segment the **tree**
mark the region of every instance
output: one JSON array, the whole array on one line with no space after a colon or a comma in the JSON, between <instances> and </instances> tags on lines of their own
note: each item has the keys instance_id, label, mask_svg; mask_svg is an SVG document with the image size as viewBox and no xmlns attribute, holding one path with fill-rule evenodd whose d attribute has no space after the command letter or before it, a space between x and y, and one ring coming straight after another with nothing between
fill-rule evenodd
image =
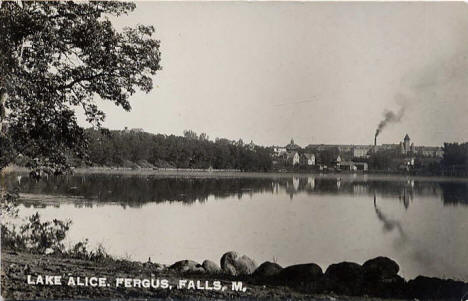
<instances>
[{"instance_id":1,"label":"tree","mask_svg":"<svg viewBox=\"0 0 468 301\"><path fill-rule=\"evenodd\" d=\"M338 148L337 147L333 147L333 148L326 149L322 151L319 153L320 157L322 163L328 165L332 165L334 161L336 161L337 158L340 154L340 152Z\"/></svg>"},{"instance_id":2,"label":"tree","mask_svg":"<svg viewBox=\"0 0 468 301\"><path fill-rule=\"evenodd\" d=\"M461 143L463 144L455 143L444 143L443 149L444 153L443 155L442 164L446 167L454 166L458 165L459 166L468 165L468 143Z\"/></svg>"},{"instance_id":3,"label":"tree","mask_svg":"<svg viewBox=\"0 0 468 301\"><path fill-rule=\"evenodd\" d=\"M119 31L114 28L111 19L131 12L136 8L134 3L111 1L88 2L56 1L47 2L13 1L1 1L0 6L0 81L1 115L8 124L8 130L3 133L3 139L8 140L16 153L29 158L28 167L45 172L62 172L68 169L70 155L82 157L86 155L86 141L83 129L78 126L75 111L76 107L81 107L88 121L95 127L99 127L106 116L96 105L96 99L110 101L126 110L130 110L129 97L139 89L147 93L153 88L152 77L160 68L159 41L153 39L154 30L152 26L139 25L134 28L125 28ZM2 164L5 158L0 151Z\"/></svg>"},{"instance_id":4,"label":"tree","mask_svg":"<svg viewBox=\"0 0 468 301\"><path fill-rule=\"evenodd\" d=\"M458 144L460 143L444 143L443 149L444 153L441 162L441 166L444 170L444 174L454 176L468 176L468 142Z\"/></svg>"},{"instance_id":5,"label":"tree","mask_svg":"<svg viewBox=\"0 0 468 301\"><path fill-rule=\"evenodd\" d=\"M369 164L369 168L377 170L381 170L398 169L399 161L394 159L401 159L404 157L395 149L387 149L389 150L382 149L372 153L369 158L368 162Z\"/></svg>"}]
</instances>

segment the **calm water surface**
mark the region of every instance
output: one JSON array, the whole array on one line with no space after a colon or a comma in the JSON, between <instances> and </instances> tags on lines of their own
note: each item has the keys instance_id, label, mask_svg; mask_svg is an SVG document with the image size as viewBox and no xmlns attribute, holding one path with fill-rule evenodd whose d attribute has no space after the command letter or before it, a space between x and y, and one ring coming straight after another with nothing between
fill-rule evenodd
<instances>
[{"instance_id":1,"label":"calm water surface","mask_svg":"<svg viewBox=\"0 0 468 301\"><path fill-rule=\"evenodd\" d=\"M9 174L2 179L4 185L10 187L19 186L22 198L19 215L26 217L38 211L43 219L69 218L74 222L66 241L71 244L87 237L93 247L101 242L110 254L145 261L150 257L155 262L170 263L184 259L202 260L209 259L218 262L224 251L235 250L245 254L259 262L276 260L283 266L300 263L315 262L325 269L329 264L344 261L354 261L359 263L376 256L387 256L396 260L400 265L402 275L407 278L422 275L455 278L468 281L468 182L453 180L410 179L406 177L380 178L369 176L319 176L259 178L217 178L104 175L80 175L48 178L37 182L18 174Z\"/></svg>"}]
</instances>

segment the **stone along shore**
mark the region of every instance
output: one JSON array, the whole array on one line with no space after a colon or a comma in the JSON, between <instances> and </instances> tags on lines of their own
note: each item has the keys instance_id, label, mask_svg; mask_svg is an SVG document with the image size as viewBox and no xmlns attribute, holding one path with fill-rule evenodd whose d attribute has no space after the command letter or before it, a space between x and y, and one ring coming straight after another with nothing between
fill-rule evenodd
<instances>
[{"instance_id":1,"label":"stone along shore","mask_svg":"<svg viewBox=\"0 0 468 301\"><path fill-rule=\"evenodd\" d=\"M227 252L221 258L219 265L209 260L200 263L190 260L182 260L168 266L150 262L145 263L114 259L108 259L98 262L62 257L55 255L40 255L2 250L2 296L6 299L65 299L142 298L223 299L232 298L323 300L373 300L388 299L453 300L460 301L468 291L468 283L420 276L408 281L398 275L399 265L394 261L385 257L378 257L367 261L362 265L350 262L343 262L330 265L324 272L318 264L310 263L284 267L272 262L265 262L258 266L255 261L245 255L241 256L235 252ZM64 279L62 284L44 283L47 275ZM97 280L92 278L107 279L107 285L99 285ZM71 279L73 285L68 285L66 280Z\"/></svg>"}]
</instances>

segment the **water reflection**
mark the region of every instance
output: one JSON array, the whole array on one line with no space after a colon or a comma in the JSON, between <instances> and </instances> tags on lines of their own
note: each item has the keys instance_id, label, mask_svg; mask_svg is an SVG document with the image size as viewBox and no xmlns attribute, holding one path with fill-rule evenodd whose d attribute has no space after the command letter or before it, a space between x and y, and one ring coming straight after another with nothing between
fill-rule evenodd
<instances>
[{"instance_id":1,"label":"water reflection","mask_svg":"<svg viewBox=\"0 0 468 301\"><path fill-rule=\"evenodd\" d=\"M383 223L383 231L386 232L390 232L396 229L399 235L399 236L402 240L406 240L406 233L405 233L401 224L400 221L391 219L392 218L387 217L387 215L383 213L383 211L378 208L376 198L377 198L375 192L374 194L374 207L377 218ZM405 203L405 208L407 208L406 204Z\"/></svg>"},{"instance_id":2,"label":"water reflection","mask_svg":"<svg viewBox=\"0 0 468 301\"><path fill-rule=\"evenodd\" d=\"M210 260L217 261L226 250L239 250L261 262L277 257L281 266L315 261L324 269L331 263L342 261L363 262L371 257L386 256L393 258L400 264L402 276L411 277L422 274L427 276L468 278L466 257L468 242L465 238L468 227L466 220L468 209L468 184L459 180L413 179L405 177L386 178L369 175L347 176L318 175L253 178L242 177L230 178L100 175L78 175L45 179L36 182L27 177L9 174L0 181L9 187L19 187L23 203L20 212L25 217L39 211L44 220L71 218L74 224L67 239L73 242L87 237L93 246L103 242L113 256L122 256L127 252L139 260L145 260L150 256L163 263L171 263L181 259Z\"/></svg>"},{"instance_id":3,"label":"water reflection","mask_svg":"<svg viewBox=\"0 0 468 301\"><path fill-rule=\"evenodd\" d=\"M442 190L444 204L450 204L448 205L455 204L459 204L468 205L468 185L466 184L446 182L444 183L440 183L440 186Z\"/></svg>"},{"instance_id":4,"label":"water reflection","mask_svg":"<svg viewBox=\"0 0 468 301\"><path fill-rule=\"evenodd\" d=\"M291 200L298 194L346 194L354 196L371 196L376 194L381 197L398 199L407 210L416 196L435 196L440 198L444 205L468 205L468 183L464 182L430 181L417 181L404 178L391 180L374 179L370 176L351 177L309 176L305 177L253 178L204 178L144 176L106 175L80 175L51 177L37 181L23 175L9 174L2 180L8 188L18 187L23 199L28 201L28 206L39 206L58 205L54 202L59 198L75 202L77 206L90 207L94 204L117 203L125 207L140 207L147 202L181 202L187 204L198 202L204 202L211 196L220 199L231 197L243 198L244 195L248 195L269 193L276 194L285 192ZM32 201L41 201L40 205Z\"/></svg>"}]
</instances>

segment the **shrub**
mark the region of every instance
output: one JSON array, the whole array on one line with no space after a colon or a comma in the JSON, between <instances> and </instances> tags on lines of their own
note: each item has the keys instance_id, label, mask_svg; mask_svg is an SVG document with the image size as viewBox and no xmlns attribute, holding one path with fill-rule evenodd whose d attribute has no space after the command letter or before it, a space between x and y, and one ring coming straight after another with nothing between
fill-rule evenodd
<instances>
[{"instance_id":1,"label":"shrub","mask_svg":"<svg viewBox=\"0 0 468 301\"><path fill-rule=\"evenodd\" d=\"M63 254L64 256L77 259L96 261L103 261L107 259L111 259L111 257L105 250L102 244L99 244L95 250L88 250L88 239L83 240L77 243Z\"/></svg>"},{"instance_id":2,"label":"shrub","mask_svg":"<svg viewBox=\"0 0 468 301\"><path fill-rule=\"evenodd\" d=\"M50 249L55 253L62 253L65 249L63 242L67 232L70 228L71 220L62 221L56 219L49 221L41 222L39 213L37 212L28 218L28 222L20 227L20 234L25 243L27 249L31 251L43 254Z\"/></svg>"}]
</instances>

